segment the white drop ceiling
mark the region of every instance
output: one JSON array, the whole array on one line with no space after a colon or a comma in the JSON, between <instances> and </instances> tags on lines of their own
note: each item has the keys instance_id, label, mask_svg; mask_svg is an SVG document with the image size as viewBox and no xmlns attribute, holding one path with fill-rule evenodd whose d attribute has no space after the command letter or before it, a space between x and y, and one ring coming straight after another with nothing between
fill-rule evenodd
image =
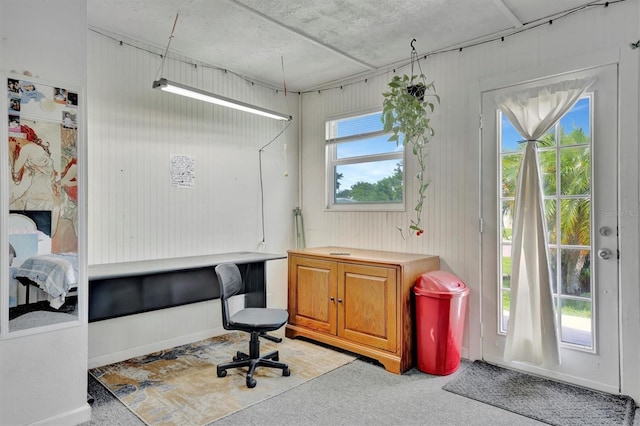
<instances>
[{"instance_id":1,"label":"white drop ceiling","mask_svg":"<svg viewBox=\"0 0 640 426\"><path fill-rule=\"evenodd\" d=\"M91 29L130 38L150 45L162 52L167 47L176 16L178 17L170 46L170 53L183 55L206 64L224 68L276 87L282 87L285 80L288 89L297 91L314 89L333 82L407 61L410 57L412 39L416 39L414 46L420 55L512 32L530 26L535 22L552 18L565 11L590 3L583 0L88 0L89 22Z\"/></svg>"}]
</instances>

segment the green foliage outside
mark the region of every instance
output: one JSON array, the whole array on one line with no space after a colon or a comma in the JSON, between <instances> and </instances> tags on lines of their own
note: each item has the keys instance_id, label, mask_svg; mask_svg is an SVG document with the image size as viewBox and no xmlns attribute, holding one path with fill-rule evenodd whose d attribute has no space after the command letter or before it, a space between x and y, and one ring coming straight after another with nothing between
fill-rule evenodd
<instances>
[{"instance_id":1,"label":"green foliage outside","mask_svg":"<svg viewBox=\"0 0 640 426\"><path fill-rule=\"evenodd\" d=\"M559 204L550 199L545 202L545 215L547 219L548 240L550 244L561 244L565 246L590 246L591 206L591 153L589 147L589 138L580 127L567 134L560 125L557 133L561 148L558 162L556 155L555 132L546 133L538 144L540 169L544 196L559 197ZM561 285L560 294L582 297L590 297L591 292L589 251L578 247L574 249L562 249L560 262L561 272L557 278ZM502 155L502 197L514 197L522 153L510 153ZM562 305L562 314L588 318L591 317L591 304L587 301L564 299ZM502 264L503 274L503 288L510 288L511 266L511 258L505 257ZM513 217L514 201L506 201L502 206L503 217ZM503 291L503 309L509 310L509 291ZM503 227L503 240L508 241L512 240L511 228ZM557 212L560 216L560 226L559 230L556 222ZM554 263L551 270L557 274ZM559 175L560 181L556 182Z\"/></svg>"},{"instance_id":2,"label":"green foliage outside","mask_svg":"<svg viewBox=\"0 0 640 426\"><path fill-rule=\"evenodd\" d=\"M591 308L590 303L582 301L569 299L564 299L562 307L562 315L572 316L576 317L585 318L591 318ZM502 291L502 309L505 311L509 311L510 307L510 291Z\"/></svg>"},{"instance_id":3,"label":"green foliage outside","mask_svg":"<svg viewBox=\"0 0 640 426\"><path fill-rule=\"evenodd\" d=\"M364 182L360 181L352 185L351 188L340 191L336 191L336 198L351 200L357 202L401 202L403 194L403 178L402 163L397 163L393 175L384 178L374 183ZM340 187L340 179L342 179L342 174L336 175L336 190Z\"/></svg>"}]
</instances>

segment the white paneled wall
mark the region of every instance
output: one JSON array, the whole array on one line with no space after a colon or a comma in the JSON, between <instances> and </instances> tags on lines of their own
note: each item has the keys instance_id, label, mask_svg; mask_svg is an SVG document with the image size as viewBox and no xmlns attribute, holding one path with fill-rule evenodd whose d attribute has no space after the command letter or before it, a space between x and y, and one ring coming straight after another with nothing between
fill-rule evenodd
<instances>
[{"instance_id":1,"label":"white paneled wall","mask_svg":"<svg viewBox=\"0 0 640 426\"><path fill-rule=\"evenodd\" d=\"M413 252L440 255L442 267L459 275L471 289L469 314L463 345L473 359L481 357L480 339L481 297L494 297L481 294L481 262L486 253L481 253L479 225L481 196L479 189L481 167L479 127L481 91L490 85L496 88L526 80L598 65L599 51L615 57L629 57L629 43L638 39L638 1L628 2L591 9L506 39L457 51L432 55L421 63L423 71L435 84L442 101L432 123L436 133L430 145L427 173L432 182L427 190L423 214L425 233L421 236L403 240L396 229L398 225L407 226L409 213L371 212L338 212L325 210L324 123L328 117L382 107L382 93L394 73L377 74L350 85L302 94L301 200L308 246L339 245L360 248ZM621 139L619 148L621 155L636 155L633 164L621 163L621 175L635 175L635 179L621 181L620 192L633 194L633 211L637 211L637 131L638 91L628 92L622 87L621 112L636 117L620 123L623 132L636 137ZM621 315L625 317L637 311L638 247L632 248L627 261L621 261L622 276L637 278L620 280L622 293L632 297L621 304ZM407 208L412 209L416 192L414 181L416 164L412 156L407 155ZM638 383L640 379L636 366L640 360L636 355L627 360L622 371L631 375L626 383ZM639 334L638 323L623 330L622 340L637 342ZM624 75L637 73L637 59L620 63ZM637 241L637 218L622 218L623 222L632 221L633 238ZM626 391L640 398L640 387L630 384ZM395 70L401 74L410 72L408 66ZM407 58L411 52L407 40Z\"/></svg>"},{"instance_id":2,"label":"white paneled wall","mask_svg":"<svg viewBox=\"0 0 640 426\"><path fill-rule=\"evenodd\" d=\"M302 149L303 191L303 211L308 245L338 245L361 248L436 254L441 255L447 269L452 268L462 276L470 277L477 265L477 259L465 257L466 247L478 244L477 223L477 164L469 164L469 160L477 158L479 146L477 132L470 138L460 130L477 128L478 118L471 120L469 110L457 115L456 106L467 105L467 92L451 90L448 76L455 73L440 69L448 63L427 61L421 65L428 74L428 80L437 75L436 88L443 99L434 116L437 134L430 144L427 162L427 174L431 181L424 204L423 218L425 234L403 239L396 226L408 227L417 195L416 179L417 165L410 153L406 155L407 196L407 212L346 212L326 211L324 168L324 147L324 121L332 116L361 111L382 106L382 94L392 73L370 78L365 82L324 91L303 94L303 145ZM454 244L442 244L445 240Z\"/></svg>"},{"instance_id":3,"label":"white paneled wall","mask_svg":"<svg viewBox=\"0 0 640 426\"><path fill-rule=\"evenodd\" d=\"M36 328L14 337L7 333L7 339L0 341L0 425L50 424L69 425L90 421L91 409L87 402L87 334L85 289L84 246L84 210L79 213L80 244L79 261L80 286L79 309L80 324L71 324L62 328ZM0 71L4 72L28 70L45 81L58 83L63 87L71 86L81 89L79 123L82 129L85 125L86 53L87 6L85 0L66 0L51 2L40 0L1 0L0 5ZM2 257L1 279L3 286L7 277L8 258ZM84 170L80 168L80 199L83 200ZM84 164L84 150L79 150L78 164ZM78 140L79 146L85 146L85 138L81 131ZM26 27L20 17L28 17L30 31ZM3 299L2 313L6 315L7 298ZM4 248L8 243L0 236ZM2 226L2 234L7 229Z\"/></svg>"},{"instance_id":4,"label":"white paneled wall","mask_svg":"<svg viewBox=\"0 0 640 426\"><path fill-rule=\"evenodd\" d=\"M161 77L296 116L298 107L298 95L274 90L247 81L231 73L170 59L166 59L160 76L161 59L159 55L118 42L95 31L89 31L89 133L89 265L247 250L261 250L262 235L259 150L284 128L282 122L201 102L152 89L152 82ZM266 242L266 251L285 252L294 242L290 226L282 226L283 222L293 223L292 210L297 206L297 153L298 123L295 119L284 134L263 151L263 160ZM171 187L169 176L171 155L189 155L195 158L195 187L186 189ZM287 146L287 158L282 157L285 142Z\"/></svg>"},{"instance_id":5,"label":"white paneled wall","mask_svg":"<svg viewBox=\"0 0 640 426\"><path fill-rule=\"evenodd\" d=\"M481 168L479 126L481 91L532 78L545 77L548 72L566 72L599 64L590 60L600 52L613 52L628 60L621 64L621 76L637 75L638 60L629 68L629 42L636 41L640 13L637 0L585 11L503 40L452 52L433 55L422 62L422 69L435 84L442 101L434 117L436 135L429 147L428 174L431 180L423 213L424 235L403 240L395 226L408 226L407 212L329 212L325 210L324 123L327 118L382 106L382 94L394 71L376 73L354 84L343 83L342 88L305 92L301 97L301 118L297 114L300 96L254 85L233 74L167 59L161 76L292 115L295 119L286 134L264 150L264 171L266 239L265 252L284 252L295 245L292 208L302 206L307 246L336 245L440 255L443 268L455 272L471 287L470 308L463 345L472 358L480 357L481 263L479 221ZM97 264L243 250L260 250L262 238L258 150L282 129L281 123L151 90L152 81L160 77L160 57L89 31L88 77L89 121L89 264ZM157 313L92 324L88 356L108 361L112 350L131 356L133 342L150 349L155 343L145 337L144 330L159 323L168 324L168 332L153 338L174 342L183 335L216 327L209 303L176 312ZM621 314L640 303L637 280L638 232L637 218L622 218L622 224L635 219L631 262L621 259L621 293L632 296L621 301ZM621 133L632 136L620 140L619 153L636 156L638 93L636 80L634 94L621 90ZM178 190L169 185L169 161L172 154L192 155L196 160L196 187ZM270 305L286 306L286 261L278 261L270 269ZM633 178L621 181L621 193L631 193L628 203L638 205L637 162L623 161L619 174ZM639 356L626 349L627 359L623 361L623 376L630 373L628 393L640 399ZM622 340L638 341L640 327L632 321L622 322ZM188 315L194 327L171 329L172 320ZM416 189L411 177L407 186L407 208L413 209ZM136 330L136 338L110 339L105 345L102 338ZM408 176L415 175L416 165L409 154L405 168Z\"/></svg>"},{"instance_id":6,"label":"white paneled wall","mask_svg":"<svg viewBox=\"0 0 640 426\"><path fill-rule=\"evenodd\" d=\"M124 44L95 30L88 30L88 134L89 160L88 211L89 265L244 251L261 251L284 254L295 245L293 209L298 205L298 123L299 96L254 84L230 72L192 64L184 58L166 60L160 73L162 62L157 50L126 39ZM89 367L116 361L198 339L222 331L218 301L211 301L89 324ZM152 89L152 82L161 77L294 116L293 121L281 136L273 140L284 129L283 122L217 106ZM287 269L285 259L267 263L268 306L287 307ZM186 155L195 158L195 184L193 188L174 188L170 183L170 160L172 155ZM262 152L262 175L264 187L264 243L263 237L259 150L272 141Z\"/></svg>"}]
</instances>

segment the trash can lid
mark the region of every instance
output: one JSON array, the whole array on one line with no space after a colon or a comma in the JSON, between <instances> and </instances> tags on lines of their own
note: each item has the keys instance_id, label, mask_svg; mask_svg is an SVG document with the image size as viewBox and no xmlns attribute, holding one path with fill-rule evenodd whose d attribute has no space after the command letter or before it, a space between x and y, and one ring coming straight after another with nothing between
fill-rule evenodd
<instances>
[{"instance_id":1,"label":"trash can lid","mask_svg":"<svg viewBox=\"0 0 640 426\"><path fill-rule=\"evenodd\" d=\"M452 273L441 270L426 273L419 276L414 287L414 291L416 295L422 295L443 298L451 298L465 296L469 293L469 289L461 279Z\"/></svg>"}]
</instances>

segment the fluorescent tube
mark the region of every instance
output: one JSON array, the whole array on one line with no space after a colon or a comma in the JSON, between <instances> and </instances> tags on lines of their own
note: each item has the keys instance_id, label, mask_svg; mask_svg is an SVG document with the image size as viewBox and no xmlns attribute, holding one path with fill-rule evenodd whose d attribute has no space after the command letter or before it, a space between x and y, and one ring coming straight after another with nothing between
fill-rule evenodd
<instances>
[{"instance_id":1,"label":"fluorescent tube","mask_svg":"<svg viewBox=\"0 0 640 426\"><path fill-rule=\"evenodd\" d=\"M292 120L292 116L251 105L246 103L191 87L162 78L153 82L153 89L157 88L164 91L184 96L203 101L223 106L240 110L275 119L288 121Z\"/></svg>"}]
</instances>

